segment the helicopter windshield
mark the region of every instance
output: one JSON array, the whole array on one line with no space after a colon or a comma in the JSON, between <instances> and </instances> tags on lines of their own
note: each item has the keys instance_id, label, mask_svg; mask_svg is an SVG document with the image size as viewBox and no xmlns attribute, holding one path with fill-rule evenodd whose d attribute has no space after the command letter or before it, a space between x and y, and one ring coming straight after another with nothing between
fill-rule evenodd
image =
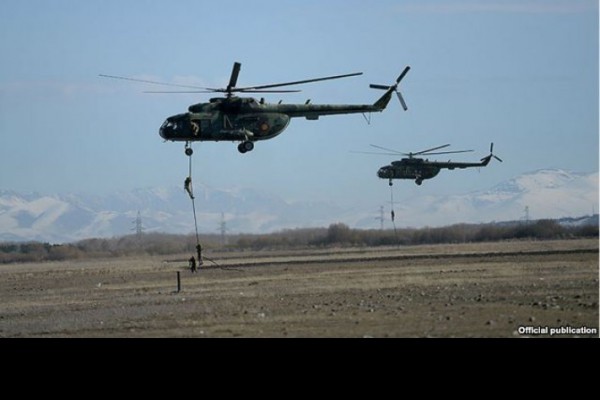
<instances>
[{"instance_id":1,"label":"helicopter windshield","mask_svg":"<svg viewBox=\"0 0 600 400\"><path fill-rule=\"evenodd\" d=\"M183 135L185 123L181 117L184 115L178 115L167 118L161 126L159 130L159 134L163 139L170 140L177 138L179 136Z\"/></svg>"},{"instance_id":2,"label":"helicopter windshield","mask_svg":"<svg viewBox=\"0 0 600 400\"><path fill-rule=\"evenodd\" d=\"M379 169L377 173L377 176L381 178L390 178L394 175L389 167L390 166L384 166Z\"/></svg>"},{"instance_id":3,"label":"helicopter windshield","mask_svg":"<svg viewBox=\"0 0 600 400\"><path fill-rule=\"evenodd\" d=\"M166 120L165 121L161 127L161 128L176 129L177 125L178 124L174 121Z\"/></svg>"}]
</instances>

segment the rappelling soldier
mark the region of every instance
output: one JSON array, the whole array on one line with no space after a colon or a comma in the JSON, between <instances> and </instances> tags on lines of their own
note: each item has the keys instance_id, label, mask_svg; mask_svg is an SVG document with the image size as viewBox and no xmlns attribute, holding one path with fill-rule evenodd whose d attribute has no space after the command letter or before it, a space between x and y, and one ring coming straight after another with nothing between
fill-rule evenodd
<instances>
[{"instance_id":1,"label":"rappelling soldier","mask_svg":"<svg viewBox=\"0 0 600 400\"><path fill-rule=\"evenodd\" d=\"M184 183L184 188L188 193L191 199L194 199L191 188L191 177L188 176L185 180Z\"/></svg>"},{"instance_id":2,"label":"rappelling soldier","mask_svg":"<svg viewBox=\"0 0 600 400\"><path fill-rule=\"evenodd\" d=\"M194 273L196 272L196 260L193 255L189 260L189 264L191 272Z\"/></svg>"}]
</instances>

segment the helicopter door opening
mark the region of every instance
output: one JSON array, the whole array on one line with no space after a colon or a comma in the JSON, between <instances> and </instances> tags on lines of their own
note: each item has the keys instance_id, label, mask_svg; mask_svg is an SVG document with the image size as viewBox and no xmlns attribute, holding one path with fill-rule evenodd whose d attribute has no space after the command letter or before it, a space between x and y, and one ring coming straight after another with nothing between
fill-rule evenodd
<instances>
[{"instance_id":1,"label":"helicopter door opening","mask_svg":"<svg viewBox=\"0 0 600 400\"><path fill-rule=\"evenodd\" d=\"M204 133L205 134L210 131L211 125L211 120L209 119L201 119L199 120L192 120L191 122L192 132L195 137L199 137L200 136Z\"/></svg>"}]
</instances>

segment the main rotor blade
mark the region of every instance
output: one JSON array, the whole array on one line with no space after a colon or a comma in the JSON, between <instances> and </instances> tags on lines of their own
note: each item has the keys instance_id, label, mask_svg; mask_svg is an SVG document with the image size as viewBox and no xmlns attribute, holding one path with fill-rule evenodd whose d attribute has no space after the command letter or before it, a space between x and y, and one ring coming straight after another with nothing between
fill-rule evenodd
<instances>
[{"instance_id":1,"label":"main rotor blade","mask_svg":"<svg viewBox=\"0 0 600 400\"><path fill-rule=\"evenodd\" d=\"M232 71L229 83L227 88L230 89L235 87L238 79L239 73L241 68L241 64L239 62L235 62Z\"/></svg>"},{"instance_id":2,"label":"main rotor blade","mask_svg":"<svg viewBox=\"0 0 600 400\"><path fill-rule=\"evenodd\" d=\"M415 155L419 155L424 153L428 153L432 151L436 150L450 146L450 144L445 144L447 145L444 145L436 147L426 150L414 153L411 154Z\"/></svg>"},{"instance_id":3,"label":"main rotor blade","mask_svg":"<svg viewBox=\"0 0 600 400\"><path fill-rule=\"evenodd\" d=\"M364 154L375 155L387 155L396 156L399 154L397 153L391 153L373 152L372 152L354 151L349 151L352 153Z\"/></svg>"},{"instance_id":4,"label":"main rotor blade","mask_svg":"<svg viewBox=\"0 0 600 400\"><path fill-rule=\"evenodd\" d=\"M311 79L298 81L282 83L273 84L256 86L241 88L233 88L232 91L240 91L244 92L244 91L260 89L265 89L277 87L294 85L329 80L342 78L360 75L362 75L362 71L358 73L346 74L342 75L332 76L320 78Z\"/></svg>"},{"instance_id":5,"label":"main rotor blade","mask_svg":"<svg viewBox=\"0 0 600 400\"><path fill-rule=\"evenodd\" d=\"M464 150L462 151L457 151L439 152L434 152L420 153L418 154L431 155L436 155L447 154L464 153L469 152L473 152L473 150Z\"/></svg>"},{"instance_id":6,"label":"main rotor blade","mask_svg":"<svg viewBox=\"0 0 600 400\"><path fill-rule=\"evenodd\" d=\"M207 89L209 90L189 91L145 91L142 93L161 94L179 94L202 93L227 93L227 89ZM301 92L301 90L244 90L243 93L290 93Z\"/></svg>"},{"instance_id":7,"label":"main rotor blade","mask_svg":"<svg viewBox=\"0 0 600 400\"><path fill-rule=\"evenodd\" d=\"M399 151L387 148L372 144L369 145L373 147L382 150L392 152L396 154L397 155L408 155L407 153L399 152Z\"/></svg>"},{"instance_id":8,"label":"main rotor blade","mask_svg":"<svg viewBox=\"0 0 600 400\"><path fill-rule=\"evenodd\" d=\"M202 91L143 91L143 93L158 94L189 94L194 93L192 94L201 93L213 93L216 91L212 90L204 90Z\"/></svg>"},{"instance_id":9,"label":"main rotor blade","mask_svg":"<svg viewBox=\"0 0 600 400\"><path fill-rule=\"evenodd\" d=\"M148 80L138 79L126 77L101 74L100 74L98 76L107 78L124 80L137 82L144 83L167 86L187 88L196 89L207 90L211 90L203 87L194 86L190 85L185 85L169 83L159 82Z\"/></svg>"},{"instance_id":10,"label":"main rotor blade","mask_svg":"<svg viewBox=\"0 0 600 400\"><path fill-rule=\"evenodd\" d=\"M301 90L255 90L251 89L247 90L236 90L234 89L233 91L241 92L246 93L290 93L301 92Z\"/></svg>"}]
</instances>

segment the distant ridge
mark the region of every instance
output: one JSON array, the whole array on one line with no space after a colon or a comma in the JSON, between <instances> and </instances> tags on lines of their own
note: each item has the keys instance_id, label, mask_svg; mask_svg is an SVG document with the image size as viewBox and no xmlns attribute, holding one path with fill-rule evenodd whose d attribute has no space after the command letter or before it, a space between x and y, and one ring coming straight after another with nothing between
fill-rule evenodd
<instances>
[{"instance_id":1,"label":"distant ridge","mask_svg":"<svg viewBox=\"0 0 600 400\"><path fill-rule=\"evenodd\" d=\"M599 226L599 214L595 214L578 217L567 217L565 218L551 219L562 226L569 227L594 226L594 225ZM523 219L519 220L507 221L496 222L495 225L504 226L520 225L528 222ZM540 220L530 220L529 223L534 223Z\"/></svg>"},{"instance_id":2,"label":"distant ridge","mask_svg":"<svg viewBox=\"0 0 600 400\"><path fill-rule=\"evenodd\" d=\"M498 221L510 221L524 219L528 213L530 219L557 219L590 215L598 209L599 177L598 172L588 173L569 172L559 169L542 169L521 175L496 185L487 190L448 196L421 196L407 199L395 207L396 225L416 227L428 226L435 227L460 223L484 223ZM356 224L359 226L368 221L364 220Z\"/></svg>"},{"instance_id":3,"label":"distant ridge","mask_svg":"<svg viewBox=\"0 0 600 400\"><path fill-rule=\"evenodd\" d=\"M36 241L54 243L72 242L87 238L103 238L132 234L139 210L145 232L159 232L189 235L194 229L189 199L181 187L145 188L103 196L80 194L57 194L23 193L0 189L0 241L7 242ZM578 173L555 169L545 169L524 174L496 185L484 191L448 196L417 196L397 205L395 209L397 227L444 226L459 223L483 223L495 221L522 221L527 207L530 219L559 219L561 224L599 223L597 214L589 221L580 216L590 215L592 210L598 210L598 173ZM319 202L287 202L277 196L247 188L217 189L200 186L195 188L200 232L217 233L224 217L228 233L267 233L287 229L310 227L325 227L333 223L342 222L353 228L376 229L379 225L372 209L361 212L345 209L334 204Z\"/></svg>"}]
</instances>

